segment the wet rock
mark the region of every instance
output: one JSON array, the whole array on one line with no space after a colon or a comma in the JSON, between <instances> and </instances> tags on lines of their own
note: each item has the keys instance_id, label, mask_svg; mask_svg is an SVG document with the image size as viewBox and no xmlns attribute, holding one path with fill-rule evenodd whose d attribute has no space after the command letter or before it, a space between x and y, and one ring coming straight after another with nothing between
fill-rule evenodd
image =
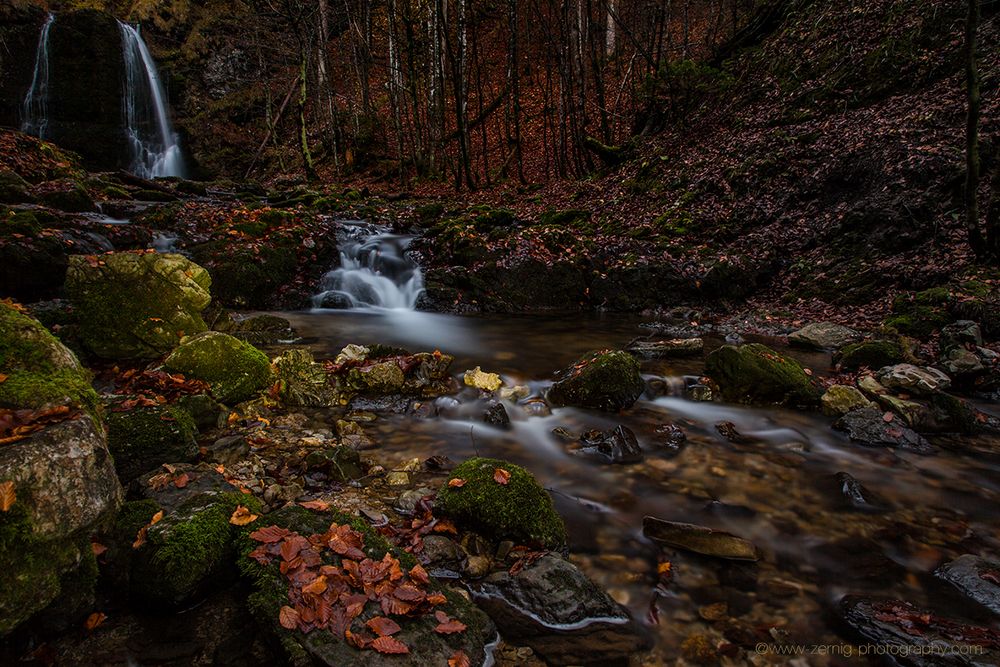
<instances>
[{"instance_id":1,"label":"wet rock","mask_svg":"<svg viewBox=\"0 0 1000 667\"><path fill-rule=\"evenodd\" d=\"M983 339L981 327L976 322L969 320L959 320L942 328L940 335L940 348L941 352L946 352L951 349L968 345L979 347L983 345Z\"/></svg>"},{"instance_id":2,"label":"wet rock","mask_svg":"<svg viewBox=\"0 0 1000 667\"><path fill-rule=\"evenodd\" d=\"M942 355L939 364L942 370L950 376L962 380L973 378L986 372L986 368L976 354L962 347L955 347Z\"/></svg>"},{"instance_id":3,"label":"wet rock","mask_svg":"<svg viewBox=\"0 0 1000 667\"><path fill-rule=\"evenodd\" d=\"M243 435L229 435L218 439L204 448L204 460L230 466L246 459L250 452L250 446L246 439Z\"/></svg>"},{"instance_id":4,"label":"wet rock","mask_svg":"<svg viewBox=\"0 0 1000 667\"><path fill-rule=\"evenodd\" d=\"M870 375L866 375L858 380L858 388L868 397L876 400L881 396L887 394L888 390L876 380L874 376Z\"/></svg>"},{"instance_id":5,"label":"wet rock","mask_svg":"<svg viewBox=\"0 0 1000 667\"><path fill-rule=\"evenodd\" d=\"M924 404L894 396L890 394L886 394L878 397L879 404L886 409L891 411L900 416L906 424L912 428L916 428L927 423L929 416L929 408Z\"/></svg>"},{"instance_id":6,"label":"wet rock","mask_svg":"<svg viewBox=\"0 0 1000 667\"><path fill-rule=\"evenodd\" d=\"M199 451L196 439L197 429L190 414L180 408L168 406L137 408L125 411L116 411L113 407L107 415L108 448L114 458L115 468L121 481L127 483L165 462L192 462L198 455Z\"/></svg>"},{"instance_id":7,"label":"wet rock","mask_svg":"<svg viewBox=\"0 0 1000 667\"><path fill-rule=\"evenodd\" d=\"M905 656L907 663L918 667L932 667L1000 664L1000 641L992 628L965 625L955 620L940 617L900 600L849 595L840 602L839 611L846 624L858 635L877 647L883 648L886 655Z\"/></svg>"},{"instance_id":8,"label":"wet rock","mask_svg":"<svg viewBox=\"0 0 1000 667\"><path fill-rule=\"evenodd\" d=\"M625 351L606 351L593 353L580 359L572 366L561 372L559 378L549 389L546 398L555 405L566 405L615 412L632 406L645 389L638 362Z\"/></svg>"},{"instance_id":9,"label":"wet rock","mask_svg":"<svg viewBox=\"0 0 1000 667\"><path fill-rule=\"evenodd\" d=\"M173 372L178 372L190 377L208 382L211 386L213 397L222 403L232 405L249 399L269 386L273 380L270 361L264 354L251 345L227 334L216 332L205 332L184 339L179 347L168 356L164 363L165 368Z\"/></svg>"},{"instance_id":10,"label":"wet rock","mask_svg":"<svg viewBox=\"0 0 1000 667\"><path fill-rule=\"evenodd\" d=\"M886 421L884 417L886 413L874 408L862 408L847 413L834 424L834 428L846 432L851 440L870 447L895 447L922 453L930 453L935 450L926 440L896 418Z\"/></svg>"},{"instance_id":11,"label":"wet rock","mask_svg":"<svg viewBox=\"0 0 1000 667\"><path fill-rule=\"evenodd\" d=\"M848 503L850 507L856 510L868 512L881 512L886 509L884 503L871 492L860 482L848 473L844 472L839 472L834 476L842 496Z\"/></svg>"},{"instance_id":12,"label":"wet rock","mask_svg":"<svg viewBox=\"0 0 1000 667\"><path fill-rule=\"evenodd\" d=\"M254 345L272 345L282 341L288 341L296 338L295 333L289 321L283 318L272 315L258 315L238 320L228 333L238 338Z\"/></svg>"},{"instance_id":13,"label":"wet rock","mask_svg":"<svg viewBox=\"0 0 1000 667\"><path fill-rule=\"evenodd\" d=\"M832 385L821 397L821 406L823 413L829 416L841 416L855 409L874 406L861 391L854 387L843 385Z\"/></svg>"},{"instance_id":14,"label":"wet rock","mask_svg":"<svg viewBox=\"0 0 1000 667\"><path fill-rule=\"evenodd\" d=\"M86 347L99 356L114 359L155 359L176 347L183 336L205 331L207 327L200 314L210 301L208 272L180 255L115 253L96 257L70 256L66 282L66 289L79 315L81 336Z\"/></svg>"},{"instance_id":15,"label":"wet rock","mask_svg":"<svg viewBox=\"0 0 1000 667\"><path fill-rule=\"evenodd\" d=\"M729 421L717 423L715 426L717 432L730 442L737 444L749 444L754 440L745 436L738 431L734 423Z\"/></svg>"},{"instance_id":16,"label":"wet rock","mask_svg":"<svg viewBox=\"0 0 1000 667\"><path fill-rule=\"evenodd\" d=\"M622 424L610 431L590 430L581 435L580 441L585 451L595 451L609 463L618 464L636 463L643 460L643 452L633 431Z\"/></svg>"},{"instance_id":17,"label":"wet rock","mask_svg":"<svg viewBox=\"0 0 1000 667\"><path fill-rule=\"evenodd\" d=\"M947 375L936 369L928 367L921 367L904 363L882 368L877 374L878 381L887 389L921 395L931 394L937 391L942 391L948 388L951 382Z\"/></svg>"},{"instance_id":18,"label":"wet rock","mask_svg":"<svg viewBox=\"0 0 1000 667\"><path fill-rule=\"evenodd\" d=\"M46 206L63 211L84 213L97 211L94 201L87 189L72 179L61 179L40 184L33 189L33 197Z\"/></svg>"},{"instance_id":19,"label":"wet rock","mask_svg":"<svg viewBox=\"0 0 1000 667\"><path fill-rule=\"evenodd\" d=\"M503 385L503 381L498 374L485 372L478 366L476 368L465 372L463 379L465 385L479 389L484 391L493 392L497 390Z\"/></svg>"},{"instance_id":20,"label":"wet rock","mask_svg":"<svg viewBox=\"0 0 1000 667\"><path fill-rule=\"evenodd\" d=\"M650 644L625 610L572 564L550 553L512 575L509 571L501 571L490 575L473 587L474 599L494 620L503 636L513 642L527 644L550 665L605 665L626 664L629 657Z\"/></svg>"},{"instance_id":21,"label":"wet rock","mask_svg":"<svg viewBox=\"0 0 1000 667\"><path fill-rule=\"evenodd\" d=\"M550 548L560 548L565 542L565 529L562 519L555 511L550 497L529 472L518 466L500 460L476 457L467 460L452 470L449 481L439 491L436 508L471 528L498 539L511 538L525 544L538 544Z\"/></svg>"},{"instance_id":22,"label":"wet rock","mask_svg":"<svg viewBox=\"0 0 1000 667\"><path fill-rule=\"evenodd\" d=\"M483 421L488 424L501 429L506 429L510 427L510 418L503 404L499 402L495 402L486 409L483 414Z\"/></svg>"},{"instance_id":23,"label":"wet rock","mask_svg":"<svg viewBox=\"0 0 1000 667\"><path fill-rule=\"evenodd\" d=\"M810 378L796 361L784 357L775 351L761 344L749 344L738 347L725 345L707 356L705 373L716 382L724 399L736 402L773 404L810 405L818 402L820 394Z\"/></svg>"},{"instance_id":24,"label":"wet rock","mask_svg":"<svg viewBox=\"0 0 1000 667\"><path fill-rule=\"evenodd\" d=\"M352 300L346 294L339 292L334 292L330 291L323 294L318 307L325 309L332 309L343 310L353 308Z\"/></svg>"},{"instance_id":25,"label":"wet rock","mask_svg":"<svg viewBox=\"0 0 1000 667\"><path fill-rule=\"evenodd\" d=\"M285 405L296 407L332 407L338 404L337 393L330 384L326 373L322 365L315 362L311 353L306 349L287 350L273 362L277 372L280 398Z\"/></svg>"},{"instance_id":26,"label":"wet rock","mask_svg":"<svg viewBox=\"0 0 1000 667\"><path fill-rule=\"evenodd\" d=\"M342 483L353 479L357 479L365 475L360 456L356 450L348 446L339 446L337 447L328 447L313 451L307 454L305 461L306 466L309 471L321 471L331 480Z\"/></svg>"},{"instance_id":27,"label":"wet rock","mask_svg":"<svg viewBox=\"0 0 1000 667\"><path fill-rule=\"evenodd\" d=\"M29 192L29 184L20 176L14 172L9 170L0 170L0 204L30 203L34 201L34 197Z\"/></svg>"},{"instance_id":28,"label":"wet rock","mask_svg":"<svg viewBox=\"0 0 1000 667\"><path fill-rule=\"evenodd\" d=\"M935 573L935 576L951 584L965 595L988 609L996 615L1000 615L1000 563L989 561L971 554L966 554L942 565Z\"/></svg>"},{"instance_id":29,"label":"wet rock","mask_svg":"<svg viewBox=\"0 0 1000 667\"><path fill-rule=\"evenodd\" d=\"M544 399L540 398L535 398L527 401L521 406L525 413L527 415L531 417L546 417L551 415L551 409Z\"/></svg>"},{"instance_id":30,"label":"wet rock","mask_svg":"<svg viewBox=\"0 0 1000 667\"><path fill-rule=\"evenodd\" d=\"M654 441L656 445L674 454L679 453L681 449L687 441L687 435L681 427L673 423L659 424L655 430L656 438Z\"/></svg>"},{"instance_id":31,"label":"wet rock","mask_svg":"<svg viewBox=\"0 0 1000 667\"><path fill-rule=\"evenodd\" d=\"M367 434L362 426L355 421L338 420L336 424L338 434L342 445L354 450L359 451L374 449L378 445Z\"/></svg>"},{"instance_id":32,"label":"wet rock","mask_svg":"<svg viewBox=\"0 0 1000 667\"><path fill-rule=\"evenodd\" d=\"M457 578L465 568L467 556L458 544L449 538L438 535L429 535L423 538L423 547L419 554L419 561L426 566L431 575L436 577Z\"/></svg>"},{"instance_id":33,"label":"wet rock","mask_svg":"<svg viewBox=\"0 0 1000 667\"><path fill-rule=\"evenodd\" d=\"M502 400L513 401L515 402L527 398L530 394L530 390L527 386L518 385L511 387L500 387L500 396Z\"/></svg>"},{"instance_id":34,"label":"wet rock","mask_svg":"<svg viewBox=\"0 0 1000 667\"><path fill-rule=\"evenodd\" d=\"M787 336L790 344L808 349L825 350L837 350L850 344L858 342L863 337L857 331L831 322L820 322L809 324Z\"/></svg>"},{"instance_id":35,"label":"wet rock","mask_svg":"<svg viewBox=\"0 0 1000 667\"><path fill-rule=\"evenodd\" d=\"M682 549L705 555L740 561L757 561L760 556L755 546L747 540L725 532L698 525L661 520L647 515L643 520L643 533L648 539L665 546Z\"/></svg>"},{"instance_id":36,"label":"wet rock","mask_svg":"<svg viewBox=\"0 0 1000 667\"><path fill-rule=\"evenodd\" d=\"M395 467L393 470L386 475L386 482L391 486L408 486L411 482L411 473L419 471L423 468L420 458L412 458Z\"/></svg>"},{"instance_id":37,"label":"wet rock","mask_svg":"<svg viewBox=\"0 0 1000 667\"><path fill-rule=\"evenodd\" d=\"M903 351L899 344L894 341L868 341L849 345L843 348L837 358L838 365L844 370L853 371L863 368L878 369L901 362L903 358Z\"/></svg>"},{"instance_id":38,"label":"wet rock","mask_svg":"<svg viewBox=\"0 0 1000 667\"><path fill-rule=\"evenodd\" d=\"M676 358L696 356L701 355L704 349L704 341L700 338L687 338L685 339L673 339L649 341L637 341L629 345L627 351L641 358Z\"/></svg>"},{"instance_id":39,"label":"wet rock","mask_svg":"<svg viewBox=\"0 0 1000 667\"><path fill-rule=\"evenodd\" d=\"M218 427L228 414L221 404L207 394L194 394L182 397L177 402L177 407L184 410L190 414L196 425L200 430Z\"/></svg>"}]
</instances>

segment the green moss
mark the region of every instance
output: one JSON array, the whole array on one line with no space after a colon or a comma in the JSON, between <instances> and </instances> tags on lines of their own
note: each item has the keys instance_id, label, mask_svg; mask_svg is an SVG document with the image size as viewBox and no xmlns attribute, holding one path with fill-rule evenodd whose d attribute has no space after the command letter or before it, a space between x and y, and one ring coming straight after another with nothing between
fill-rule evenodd
<instances>
[{"instance_id":1,"label":"green moss","mask_svg":"<svg viewBox=\"0 0 1000 667\"><path fill-rule=\"evenodd\" d=\"M42 226L33 212L27 211L22 211L16 212L8 210L2 210L0 213L0 236L10 236L16 234L27 236L32 236L41 232Z\"/></svg>"},{"instance_id":2,"label":"green moss","mask_svg":"<svg viewBox=\"0 0 1000 667\"><path fill-rule=\"evenodd\" d=\"M541 214L538 219L539 225L562 227L568 227L584 231L593 232L593 227L589 223L591 216L590 211L575 209L558 210L556 209L549 209Z\"/></svg>"},{"instance_id":3,"label":"green moss","mask_svg":"<svg viewBox=\"0 0 1000 667\"><path fill-rule=\"evenodd\" d=\"M738 347L725 345L707 356L705 373L719 385L721 394L726 400L745 403L812 405L818 401L820 393L800 364L763 345L754 343Z\"/></svg>"},{"instance_id":4,"label":"green moss","mask_svg":"<svg viewBox=\"0 0 1000 667\"><path fill-rule=\"evenodd\" d=\"M437 496L437 508L473 529L482 531L498 539L511 539L518 542L555 549L564 545L566 540L565 527L561 517L555 512L550 496L528 471L521 467L501 460L476 457L467 460L453 470L450 478L466 480L463 486L444 485ZM493 477L497 468L505 470L511 475L506 485L499 484Z\"/></svg>"},{"instance_id":5,"label":"green moss","mask_svg":"<svg viewBox=\"0 0 1000 667\"><path fill-rule=\"evenodd\" d=\"M877 369L890 365L901 363L904 359L903 350L897 342L881 340L883 341L869 341L851 344L841 350L838 361L842 369L853 371L865 367L872 369Z\"/></svg>"},{"instance_id":6,"label":"green moss","mask_svg":"<svg viewBox=\"0 0 1000 667\"><path fill-rule=\"evenodd\" d=\"M183 409L169 406L159 407L139 408L123 412L108 412L106 421L108 429L108 447L115 461L115 468L120 478L125 484L164 462L175 463L186 462L194 459L198 453L196 440L197 428L191 415Z\"/></svg>"},{"instance_id":7,"label":"green moss","mask_svg":"<svg viewBox=\"0 0 1000 667\"><path fill-rule=\"evenodd\" d=\"M126 545L130 548L142 527L146 526L154 515L160 510L160 505L153 499L142 499L133 501L128 501L122 504L116 516L111 532L112 542Z\"/></svg>"},{"instance_id":8,"label":"green moss","mask_svg":"<svg viewBox=\"0 0 1000 667\"><path fill-rule=\"evenodd\" d=\"M167 369L210 383L214 397L221 402L230 405L250 398L270 385L272 378L271 366L268 357L251 345L232 336L218 332L207 332L186 340L164 362Z\"/></svg>"},{"instance_id":9,"label":"green moss","mask_svg":"<svg viewBox=\"0 0 1000 667\"><path fill-rule=\"evenodd\" d=\"M903 294L897 297L893 303L893 315L886 319L884 324L895 329L900 333L926 339L937 330L950 323L952 319L948 313L946 307L950 299L950 293L947 287L938 287L919 292L911 296Z\"/></svg>"},{"instance_id":10,"label":"green moss","mask_svg":"<svg viewBox=\"0 0 1000 667\"><path fill-rule=\"evenodd\" d=\"M594 352L580 359L571 367L563 371L562 376L549 390L546 398L558 405L570 405L614 412L632 406L645 389L641 376L639 362L627 352L617 350Z\"/></svg>"}]
</instances>

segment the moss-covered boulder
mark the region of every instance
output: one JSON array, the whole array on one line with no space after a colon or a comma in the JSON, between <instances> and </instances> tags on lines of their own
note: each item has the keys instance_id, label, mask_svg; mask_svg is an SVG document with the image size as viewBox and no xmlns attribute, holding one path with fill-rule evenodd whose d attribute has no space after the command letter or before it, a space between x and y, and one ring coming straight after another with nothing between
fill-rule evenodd
<instances>
[{"instance_id":1,"label":"moss-covered boulder","mask_svg":"<svg viewBox=\"0 0 1000 667\"><path fill-rule=\"evenodd\" d=\"M349 371L348 382L361 393L378 395L396 393L402 390L405 380L404 372L397 363L390 361L384 361L371 364Z\"/></svg>"},{"instance_id":2,"label":"moss-covered boulder","mask_svg":"<svg viewBox=\"0 0 1000 667\"><path fill-rule=\"evenodd\" d=\"M119 412L112 408L107 414L108 447L114 458L116 471L121 481L127 483L163 463L184 462L195 460L199 452L196 440L197 428L190 413L178 407L163 406L159 407L143 407Z\"/></svg>"},{"instance_id":3,"label":"moss-covered boulder","mask_svg":"<svg viewBox=\"0 0 1000 667\"><path fill-rule=\"evenodd\" d=\"M602 410L612 412L631 407L643 392L645 388L640 372L639 362L627 352L620 350L593 352L580 359L572 366L564 370L549 390L547 396L548 400L557 405L565 405Z\"/></svg>"},{"instance_id":4,"label":"moss-covered boulder","mask_svg":"<svg viewBox=\"0 0 1000 667\"><path fill-rule=\"evenodd\" d=\"M71 579L87 557L89 534L115 510L121 498L121 489L106 444L104 431L100 423L98 399L76 357L36 321L6 305L0 304L0 395L0 409L46 413L66 417L0 447L0 485L14 494L14 505L0 513L0 627L0 635L5 634L56 599L63 590L63 582Z\"/></svg>"},{"instance_id":5,"label":"moss-covered boulder","mask_svg":"<svg viewBox=\"0 0 1000 667\"><path fill-rule=\"evenodd\" d=\"M945 287L938 287L919 292L912 295L901 295L893 301L893 314L885 320L885 325L893 328L902 334L923 339L950 323L953 319L948 310L951 297L949 289Z\"/></svg>"},{"instance_id":6,"label":"moss-covered boulder","mask_svg":"<svg viewBox=\"0 0 1000 667\"><path fill-rule=\"evenodd\" d=\"M262 627L278 641L292 664L371 667L444 665L461 650L473 665L486 662L486 645L495 635L495 627L486 614L459 593L426 576L412 555L393 547L364 521L336 511L314 512L290 505L241 530L239 565L256 590L248 598L249 608ZM377 637L373 628L399 625L392 635L379 641L406 648L404 653L381 653L371 644ZM434 631L441 624L440 613L463 624L464 630L446 633ZM328 609L328 614L320 613L307 633L299 623L315 609ZM294 550L300 557L294 565L283 564L282 549ZM336 531L345 541L331 542L327 536ZM304 584L318 581L311 593L303 591ZM355 579L348 574L352 571L362 573ZM359 585L362 575L369 586ZM382 591L368 595L365 590Z\"/></svg>"},{"instance_id":7,"label":"moss-covered boulder","mask_svg":"<svg viewBox=\"0 0 1000 667\"><path fill-rule=\"evenodd\" d=\"M166 369L210 383L214 398L229 405L248 400L271 384L273 377L269 358L253 346L230 335L218 332L206 332L183 339L181 345L168 356L164 363Z\"/></svg>"},{"instance_id":8,"label":"moss-covered boulder","mask_svg":"<svg viewBox=\"0 0 1000 667\"><path fill-rule=\"evenodd\" d=\"M315 361L311 353L304 349L287 350L273 362L277 374L279 390L278 395L284 405L296 407L332 407L338 404L337 393L329 381L323 366Z\"/></svg>"},{"instance_id":9,"label":"moss-covered boulder","mask_svg":"<svg viewBox=\"0 0 1000 667\"><path fill-rule=\"evenodd\" d=\"M33 197L29 194L29 184L17 174L9 170L0 170L0 203L10 204L15 203L29 202L33 201Z\"/></svg>"},{"instance_id":10,"label":"moss-covered boulder","mask_svg":"<svg viewBox=\"0 0 1000 667\"><path fill-rule=\"evenodd\" d=\"M35 188L34 194L39 202L49 207L69 212L93 212L97 210L96 206L90 194L84 186L71 179L61 179L61 180L44 183Z\"/></svg>"},{"instance_id":11,"label":"moss-covered boulder","mask_svg":"<svg viewBox=\"0 0 1000 667\"><path fill-rule=\"evenodd\" d=\"M0 303L0 372L7 377L0 385L0 408L25 409L42 409L65 405L96 413L100 402L91 386L89 373L83 369L75 355L36 320L7 305Z\"/></svg>"},{"instance_id":12,"label":"moss-covered boulder","mask_svg":"<svg viewBox=\"0 0 1000 667\"><path fill-rule=\"evenodd\" d=\"M205 331L207 327L200 314L210 302L210 280L206 271L181 255L148 253L113 253L99 256L71 256L67 274L66 289L79 314L83 343L94 353L101 357L112 359L149 359L158 357L174 348L183 336Z\"/></svg>"},{"instance_id":13,"label":"moss-covered boulder","mask_svg":"<svg viewBox=\"0 0 1000 667\"><path fill-rule=\"evenodd\" d=\"M821 394L799 363L783 356L765 345L755 343L739 346L725 345L709 354L706 360L706 374L716 382L724 399L732 402L749 403L795 405L814 405L818 400Z\"/></svg>"},{"instance_id":14,"label":"moss-covered boulder","mask_svg":"<svg viewBox=\"0 0 1000 667\"><path fill-rule=\"evenodd\" d=\"M131 595L141 600L173 609L221 585L232 582L236 574L234 540L239 528L230 521L239 506L243 506L251 515L262 514L260 501L233 488L227 491L201 492L192 493L177 506L164 512L164 516L151 525L147 523L164 507L146 502L136 516L131 516L135 525L145 512L156 507L153 514L148 517L144 535L140 538L138 531L133 537L140 544L132 558L129 575Z\"/></svg>"},{"instance_id":15,"label":"moss-covered boulder","mask_svg":"<svg viewBox=\"0 0 1000 667\"><path fill-rule=\"evenodd\" d=\"M862 368L877 369L902 362L904 358L903 350L897 342L885 340L875 340L856 343L844 347L837 359L839 366L845 370L854 371Z\"/></svg>"},{"instance_id":16,"label":"moss-covered boulder","mask_svg":"<svg viewBox=\"0 0 1000 667\"><path fill-rule=\"evenodd\" d=\"M823 413L829 416L841 416L854 409L869 407L874 404L857 388L845 385L833 385L821 396L821 405Z\"/></svg>"},{"instance_id":17,"label":"moss-covered boulder","mask_svg":"<svg viewBox=\"0 0 1000 667\"><path fill-rule=\"evenodd\" d=\"M452 471L449 482L443 486L437 497L437 509L475 530L495 537L555 549L565 544L566 538L564 523L553 507L550 496L528 471L521 467L501 460L475 457L465 461Z\"/></svg>"}]
</instances>

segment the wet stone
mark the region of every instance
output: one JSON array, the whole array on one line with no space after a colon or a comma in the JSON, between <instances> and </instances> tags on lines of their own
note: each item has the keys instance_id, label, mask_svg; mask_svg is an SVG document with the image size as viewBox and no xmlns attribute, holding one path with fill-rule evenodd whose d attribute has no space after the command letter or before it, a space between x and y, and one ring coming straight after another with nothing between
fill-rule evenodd
<instances>
[{"instance_id":1,"label":"wet stone","mask_svg":"<svg viewBox=\"0 0 1000 667\"><path fill-rule=\"evenodd\" d=\"M877 497L855 478L846 472L839 472L834 476L843 499L848 503L850 507L856 510L875 513L885 511L885 506Z\"/></svg>"},{"instance_id":2,"label":"wet stone","mask_svg":"<svg viewBox=\"0 0 1000 667\"><path fill-rule=\"evenodd\" d=\"M605 432L594 430L588 431L581 436L580 441L584 451L589 452L594 452L602 457L609 463L622 464L640 462L643 458L643 453L634 433L625 426L620 425L613 430Z\"/></svg>"},{"instance_id":3,"label":"wet stone","mask_svg":"<svg viewBox=\"0 0 1000 667\"><path fill-rule=\"evenodd\" d=\"M510 418L503 404L499 402L494 402L483 412L483 421L488 424L497 428L506 429L510 427Z\"/></svg>"},{"instance_id":4,"label":"wet stone","mask_svg":"<svg viewBox=\"0 0 1000 667\"><path fill-rule=\"evenodd\" d=\"M942 565L935 573L935 576L951 584L965 595L988 609L996 615L1000 615L1000 563L987 560L968 553Z\"/></svg>"},{"instance_id":5,"label":"wet stone","mask_svg":"<svg viewBox=\"0 0 1000 667\"><path fill-rule=\"evenodd\" d=\"M665 546L682 549L705 555L728 559L746 561L755 561L759 559L759 553L752 543L744 539L726 532L692 524L667 521L648 516L643 519L643 533L648 539Z\"/></svg>"},{"instance_id":6,"label":"wet stone","mask_svg":"<svg viewBox=\"0 0 1000 667\"><path fill-rule=\"evenodd\" d=\"M852 441L871 447L893 447L923 453L931 453L936 450L921 436L907 426L898 417L886 422L885 413L875 408L864 408L851 411L842 417L834 424L834 428L846 432Z\"/></svg>"}]
</instances>

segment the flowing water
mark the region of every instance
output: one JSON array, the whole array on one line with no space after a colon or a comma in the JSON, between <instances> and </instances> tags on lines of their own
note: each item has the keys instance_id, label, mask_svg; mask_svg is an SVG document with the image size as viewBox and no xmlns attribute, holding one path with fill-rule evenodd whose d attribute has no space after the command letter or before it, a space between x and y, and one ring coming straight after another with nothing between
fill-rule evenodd
<instances>
[{"instance_id":1,"label":"flowing water","mask_svg":"<svg viewBox=\"0 0 1000 667\"><path fill-rule=\"evenodd\" d=\"M664 389L617 416L567 407L540 411L537 399L551 383L552 375L590 349L619 348L648 333L637 317L624 315L517 316L458 316L414 311L400 306L415 301L414 283L420 276L405 261L405 239L374 232L346 249L343 266L327 276L326 288L349 296L356 309L283 313L318 356L333 357L346 343L384 343L419 350L441 349L456 356L455 374L477 365L502 374L508 385L527 385L532 397L504 404L513 422L509 431L490 427L480 420L486 404L468 387L456 399L440 398L437 418L387 414L366 428L380 447L376 458L390 466L414 457L447 456L456 461L476 454L507 459L529 468L550 491L569 528L574 561L647 624L658 639L653 660L674 661L690 636L705 633L714 641L757 636L844 646L831 612L839 598L848 593L891 595L933 608L938 613L985 620L931 575L937 566L954 556L1000 549L995 507L1000 497L1000 442L987 438L932 437L940 451L930 456L857 446L831 427L833 420L813 412L755 408L694 400L686 389L703 370L703 358L643 363L645 377ZM647 515L729 531L755 542L764 556L753 566L660 549L642 536L642 518ZM611 465L570 448L552 433L559 426L577 433L593 428L608 429L624 424L636 433L646 456L639 464ZM883 511L857 511L845 498L836 474L849 473L877 496ZM664 446L658 426L680 424L689 438L680 451ZM831 368L829 355L785 350L821 376ZM664 558L672 562L673 581L657 594L657 563ZM734 444L715 427L729 421L744 438ZM834 658L821 657L802 664L838 664ZM724 623L716 620L720 602L725 604ZM707 340L708 349L725 341Z\"/></svg>"},{"instance_id":2,"label":"flowing water","mask_svg":"<svg viewBox=\"0 0 1000 667\"><path fill-rule=\"evenodd\" d=\"M139 177L150 178L174 176L184 177L184 165L178 137L171 124L165 91L154 61L138 30L127 23L119 22L122 41L125 70L125 93L123 99L123 113L131 160L130 170Z\"/></svg>"},{"instance_id":3,"label":"flowing water","mask_svg":"<svg viewBox=\"0 0 1000 667\"><path fill-rule=\"evenodd\" d=\"M388 309L411 312L424 288L420 268L406 256L406 250L413 237L391 234L384 228L361 221L343 221L340 236L340 266L326 274L321 281L321 292L314 297L316 307L379 310Z\"/></svg>"},{"instance_id":4,"label":"flowing water","mask_svg":"<svg viewBox=\"0 0 1000 667\"><path fill-rule=\"evenodd\" d=\"M30 87L26 94L22 107L22 120L21 131L45 139L47 135L49 118L48 114L49 60L49 37L55 18L55 14L49 13L42 27L36 49L34 70Z\"/></svg>"}]
</instances>

